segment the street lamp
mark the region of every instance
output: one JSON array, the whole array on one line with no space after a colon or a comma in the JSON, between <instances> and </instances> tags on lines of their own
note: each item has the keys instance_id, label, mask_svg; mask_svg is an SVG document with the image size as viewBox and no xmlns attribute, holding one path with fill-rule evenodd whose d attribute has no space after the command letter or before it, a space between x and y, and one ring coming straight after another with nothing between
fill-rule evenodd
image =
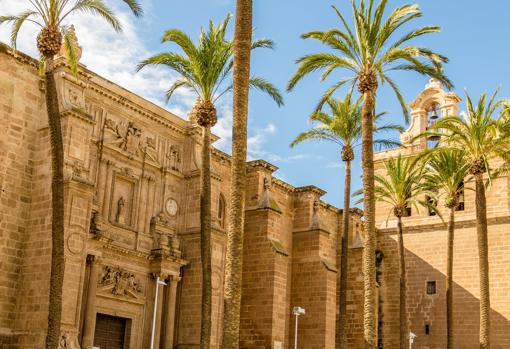
<instances>
[{"instance_id":1,"label":"street lamp","mask_svg":"<svg viewBox=\"0 0 510 349\"><path fill-rule=\"evenodd\" d=\"M164 281L160 280L160 276L157 276L156 281L155 297L154 302L154 309L153 314L152 329L150 347L152 349L154 349L154 339L155 335L156 319L157 310L158 298L159 285L163 285L165 286L167 285Z\"/></svg>"},{"instance_id":2,"label":"street lamp","mask_svg":"<svg viewBox=\"0 0 510 349\"><path fill-rule=\"evenodd\" d=\"M305 309L300 307L294 307L293 310L293 314L295 317L295 343L294 348L297 349L298 347L298 317L301 315L305 315Z\"/></svg>"},{"instance_id":3,"label":"street lamp","mask_svg":"<svg viewBox=\"0 0 510 349\"><path fill-rule=\"evenodd\" d=\"M409 349L412 349L412 345L414 341L414 339L418 336L412 332L409 332Z\"/></svg>"}]
</instances>

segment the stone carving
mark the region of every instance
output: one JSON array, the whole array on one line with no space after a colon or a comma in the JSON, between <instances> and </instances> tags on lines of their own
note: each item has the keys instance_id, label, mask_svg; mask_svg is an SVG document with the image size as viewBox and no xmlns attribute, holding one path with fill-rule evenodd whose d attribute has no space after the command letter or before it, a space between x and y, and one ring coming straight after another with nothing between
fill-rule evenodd
<instances>
[{"instance_id":1,"label":"stone carving","mask_svg":"<svg viewBox=\"0 0 510 349\"><path fill-rule=\"evenodd\" d=\"M135 275L129 272L118 267L105 266L99 284L100 287L110 290L113 295L120 296L131 296L136 298L141 291L141 287L139 282L136 278Z\"/></svg>"},{"instance_id":2,"label":"stone carving","mask_svg":"<svg viewBox=\"0 0 510 349\"><path fill-rule=\"evenodd\" d=\"M110 119L105 120L105 127L115 133L118 138L114 141L110 143L119 145L120 150L121 149L127 153L132 156L136 156L140 155L140 148L142 139L142 132L133 122L121 123L116 123Z\"/></svg>"},{"instance_id":3,"label":"stone carving","mask_svg":"<svg viewBox=\"0 0 510 349\"><path fill-rule=\"evenodd\" d=\"M151 218L151 224L156 224L169 225L170 222L169 221L166 216L162 211L155 216Z\"/></svg>"},{"instance_id":4,"label":"stone carving","mask_svg":"<svg viewBox=\"0 0 510 349\"><path fill-rule=\"evenodd\" d=\"M174 171L178 171L178 173L181 169L181 161L182 163L180 148L176 145L171 145L166 156L169 162L168 163L169 168Z\"/></svg>"},{"instance_id":5,"label":"stone carving","mask_svg":"<svg viewBox=\"0 0 510 349\"><path fill-rule=\"evenodd\" d=\"M263 183L263 192L260 199L258 207L262 209L271 209L277 212L282 212L279 206L272 196L271 189L271 182L269 178L265 177L264 176Z\"/></svg>"},{"instance_id":6,"label":"stone carving","mask_svg":"<svg viewBox=\"0 0 510 349\"><path fill-rule=\"evenodd\" d=\"M145 135L141 128L135 125L135 123L130 121L124 122L116 122L111 119L106 119L105 122L104 127L114 133L116 137L116 139L104 142L107 144L111 144L116 145L130 157L141 156L147 157L153 161L158 162L158 159L156 145L156 137Z\"/></svg>"},{"instance_id":7,"label":"stone carving","mask_svg":"<svg viewBox=\"0 0 510 349\"><path fill-rule=\"evenodd\" d=\"M124 224L125 222L123 210L125 205L125 201L122 195L118 200L117 205L117 210L115 218L115 221L120 224Z\"/></svg>"},{"instance_id":8,"label":"stone carving","mask_svg":"<svg viewBox=\"0 0 510 349\"><path fill-rule=\"evenodd\" d=\"M319 211L320 207L320 203L319 200L314 200L313 205L313 211L311 223L311 230L319 230L324 229L321 218L320 217Z\"/></svg>"},{"instance_id":9,"label":"stone carving","mask_svg":"<svg viewBox=\"0 0 510 349\"><path fill-rule=\"evenodd\" d=\"M79 349L80 345L78 344L78 340L76 335L73 335L68 332L61 332L61 336L59 342L59 349Z\"/></svg>"}]
</instances>

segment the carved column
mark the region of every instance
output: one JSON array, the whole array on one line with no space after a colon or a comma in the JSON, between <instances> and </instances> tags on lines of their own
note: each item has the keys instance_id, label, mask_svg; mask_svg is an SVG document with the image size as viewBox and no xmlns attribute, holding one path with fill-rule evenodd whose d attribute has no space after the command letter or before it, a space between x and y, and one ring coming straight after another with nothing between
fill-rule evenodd
<instances>
[{"instance_id":1,"label":"carved column","mask_svg":"<svg viewBox=\"0 0 510 349\"><path fill-rule=\"evenodd\" d=\"M155 287L159 287L158 293L157 308L155 309L156 313L155 323L154 342L154 348L160 348L161 331L162 323L162 315L163 301L163 297L164 285L158 284L156 283ZM160 274L160 279L164 281L164 276L163 278ZM156 295L156 288L154 291L154 295ZM157 275L154 275L154 276L156 280Z\"/></svg>"},{"instance_id":2,"label":"carved column","mask_svg":"<svg viewBox=\"0 0 510 349\"><path fill-rule=\"evenodd\" d=\"M148 177L147 190L147 196L146 205L145 209L146 209L145 213L144 232L145 234L149 234L150 226L150 221L152 217L153 213L154 199L154 186L155 180L152 176Z\"/></svg>"},{"instance_id":3,"label":"carved column","mask_svg":"<svg viewBox=\"0 0 510 349\"><path fill-rule=\"evenodd\" d=\"M173 345L175 325L175 312L176 306L177 288L180 277L174 276L170 277L166 292L166 303L165 314L164 333L163 338L162 349L172 349Z\"/></svg>"},{"instance_id":4,"label":"carved column","mask_svg":"<svg viewBox=\"0 0 510 349\"><path fill-rule=\"evenodd\" d=\"M93 345L95 327L96 319L96 292L98 280L99 268L99 264L98 257L90 254L87 258L90 268L87 297L84 315L83 333L81 345L83 349L91 349Z\"/></svg>"},{"instance_id":5,"label":"carved column","mask_svg":"<svg viewBox=\"0 0 510 349\"><path fill-rule=\"evenodd\" d=\"M112 180L113 170L112 168L114 165L113 161L107 160L106 163L106 179L105 186L104 195L102 203L102 211L103 219L107 222L109 222L109 211L111 195L112 184Z\"/></svg>"},{"instance_id":6,"label":"carved column","mask_svg":"<svg viewBox=\"0 0 510 349\"><path fill-rule=\"evenodd\" d=\"M138 227L137 231L140 233L144 233L145 229L145 220L146 222L145 216L147 197L148 178L146 175L142 175L141 179L140 180L140 196L138 208L137 210L138 214Z\"/></svg>"}]
</instances>

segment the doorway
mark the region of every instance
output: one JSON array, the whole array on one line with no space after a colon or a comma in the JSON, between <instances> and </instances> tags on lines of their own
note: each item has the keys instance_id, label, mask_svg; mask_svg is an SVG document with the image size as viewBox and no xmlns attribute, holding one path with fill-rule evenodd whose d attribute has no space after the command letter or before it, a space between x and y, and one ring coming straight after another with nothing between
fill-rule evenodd
<instances>
[{"instance_id":1,"label":"doorway","mask_svg":"<svg viewBox=\"0 0 510 349\"><path fill-rule=\"evenodd\" d=\"M126 325L128 319L98 313L97 315L94 339L94 347L101 349L125 349Z\"/></svg>"}]
</instances>

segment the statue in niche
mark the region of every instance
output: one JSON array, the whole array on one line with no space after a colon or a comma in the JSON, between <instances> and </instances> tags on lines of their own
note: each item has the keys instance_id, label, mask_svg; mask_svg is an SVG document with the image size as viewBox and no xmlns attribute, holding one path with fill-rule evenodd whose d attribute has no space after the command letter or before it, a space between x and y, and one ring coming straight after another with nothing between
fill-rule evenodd
<instances>
[{"instance_id":1,"label":"statue in niche","mask_svg":"<svg viewBox=\"0 0 510 349\"><path fill-rule=\"evenodd\" d=\"M118 201L117 204L117 210L115 218L115 221L120 224L125 224L125 218L123 212L125 204L125 201L123 197L121 196Z\"/></svg>"},{"instance_id":2,"label":"statue in niche","mask_svg":"<svg viewBox=\"0 0 510 349\"><path fill-rule=\"evenodd\" d=\"M167 155L167 157L169 161L169 166L172 170L176 171L180 171L181 157L179 148L175 145L171 145Z\"/></svg>"}]
</instances>

